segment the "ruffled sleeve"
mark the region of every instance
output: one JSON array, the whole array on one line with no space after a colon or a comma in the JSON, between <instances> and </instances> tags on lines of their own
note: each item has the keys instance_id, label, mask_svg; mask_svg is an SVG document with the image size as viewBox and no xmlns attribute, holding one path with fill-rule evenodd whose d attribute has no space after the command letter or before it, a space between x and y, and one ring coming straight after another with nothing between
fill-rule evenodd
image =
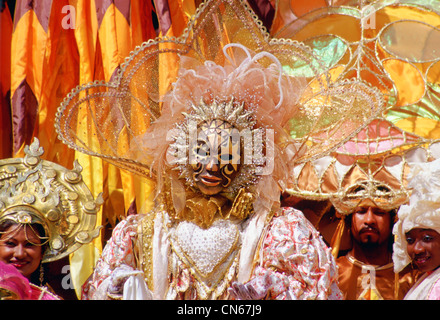
<instances>
[{"instance_id":1,"label":"ruffled sleeve","mask_svg":"<svg viewBox=\"0 0 440 320\"><path fill-rule=\"evenodd\" d=\"M292 208L282 208L280 214L274 217L262 245L261 261L255 270L255 277L266 280L254 283L256 291L263 291L258 285L265 285L268 292L267 299L321 299L333 299L338 300L342 299L342 295L337 285L337 266L330 249L326 245L317 231L301 212Z\"/></svg>"},{"instance_id":2,"label":"ruffled sleeve","mask_svg":"<svg viewBox=\"0 0 440 320\"><path fill-rule=\"evenodd\" d=\"M133 250L133 241L136 236L138 224L140 220L140 216L131 216L116 225L111 237L104 248L101 256L97 262L93 273L83 286L82 291L82 300L106 299L107 288L112 274L118 269L127 269L132 270L136 269L136 261Z\"/></svg>"},{"instance_id":3,"label":"ruffled sleeve","mask_svg":"<svg viewBox=\"0 0 440 320\"><path fill-rule=\"evenodd\" d=\"M440 300L440 276L435 282L432 287L428 296L428 300Z\"/></svg>"}]
</instances>

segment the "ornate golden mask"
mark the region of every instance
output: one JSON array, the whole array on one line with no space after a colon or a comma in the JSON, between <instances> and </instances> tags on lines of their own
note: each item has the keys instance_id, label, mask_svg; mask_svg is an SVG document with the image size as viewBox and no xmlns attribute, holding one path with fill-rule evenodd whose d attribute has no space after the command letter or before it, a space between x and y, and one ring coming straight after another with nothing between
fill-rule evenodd
<instances>
[{"instance_id":1,"label":"ornate golden mask","mask_svg":"<svg viewBox=\"0 0 440 320\"><path fill-rule=\"evenodd\" d=\"M226 121L216 119L202 123L198 131L198 135L197 139L190 150L190 158L195 159L191 163L193 171L193 178L197 187L205 194L212 195L220 192L225 188L229 186L237 174L241 164L240 145L240 136L238 130Z\"/></svg>"}]
</instances>

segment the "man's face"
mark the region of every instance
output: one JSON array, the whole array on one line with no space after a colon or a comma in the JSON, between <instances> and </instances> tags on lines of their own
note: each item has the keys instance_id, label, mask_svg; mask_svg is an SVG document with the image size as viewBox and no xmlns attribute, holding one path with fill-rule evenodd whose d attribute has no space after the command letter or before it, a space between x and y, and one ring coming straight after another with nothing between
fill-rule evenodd
<instances>
[{"instance_id":1,"label":"man's face","mask_svg":"<svg viewBox=\"0 0 440 320\"><path fill-rule=\"evenodd\" d=\"M413 262L420 271L425 272L433 271L435 269L440 266L440 234L432 229L414 228L405 234L407 243L407 251Z\"/></svg>"},{"instance_id":2,"label":"man's face","mask_svg":"<svg viewBox=\"0 0 440 320\"><path fill-rule=\"evenodd\" d=\"M214 120L201 125L198 131L197 141L190 147L190 154L191 164L193 171L193 178L196 185L203 194L210 195L214 195L221 192L230 185L232 181L236 176L240 168L241 159L240 158L240 137L237 130L228 123L221 120Z\"/></svg>"},{"instance_id":3,"label":"man's face","mask_svg":"<svg viewBox=\"0 0 440 320\"><path fill-rule=\"evenodd\" d=\"M390 213L376 207L358 207L352 215L351 233L354 240L361 245L374 246L384 244L389 238L392 230L391 229L392 223Z\"/></svg>"}]
</instances>

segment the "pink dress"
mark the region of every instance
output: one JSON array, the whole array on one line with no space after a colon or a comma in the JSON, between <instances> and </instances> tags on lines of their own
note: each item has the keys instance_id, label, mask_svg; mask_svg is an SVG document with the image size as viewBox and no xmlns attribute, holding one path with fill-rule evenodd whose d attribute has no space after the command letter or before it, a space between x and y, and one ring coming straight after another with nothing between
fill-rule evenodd
<instances>
[{"instance_id":1,"label":"pink dress","mask_svg":"<svg viewBox=\"0 0 440 320\"><path fill-rule=\"evenodd\" d=\"M258 262L251 275L249 282L257 292L267 292L265 299L343 299L337 284L337 266L329 248L325 244L317 231L301 212L292 208L282 208L271 220L264 229L262 235L262 240L254 260ZM103 291L104 284L114 277L117 270L139 272L139 268L136 262L136 240L138 227L143 215L129 217L118 224L114 230L111 238L106 245L91 277L83 286L83 299L109 299L107 293ZM191 291L197 284L193 274L187 271L181 259L176 259L176 265L183 267L172 276L166 274L161 277L169 279L166 285L170 286L171 281L178 289L166 289L167 294L158 299L197 299L197 294ZM230 274L226 286L230 286L237 279L234 274ZM217 299L232 299L224 289L223 294L218 294ZM169 255L175 254L171 249ZM173 236L168 236L163 239L167 239ZM172 295L168 292L175 291ZM161 268L166 270L170 268Z\"/></svg>"},{"instance_id":2,"label":"pink dress","mask_svg":"<svg viewBox=\"0 0 440 320\"><path fill-rule=\"evenodd\" d=\"M440 300L440 276L435 282L432 287L431 291L428 296L428 300Z\"/></svg>"}]
</instances>

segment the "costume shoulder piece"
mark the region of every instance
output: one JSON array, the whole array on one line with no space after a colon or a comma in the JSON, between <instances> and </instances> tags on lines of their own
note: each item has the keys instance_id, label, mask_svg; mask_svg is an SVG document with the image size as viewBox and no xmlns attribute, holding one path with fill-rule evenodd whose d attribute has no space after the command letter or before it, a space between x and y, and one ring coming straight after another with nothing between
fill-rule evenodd
<instances>
[{"instance_id":1,"label":"costume shoulder piece","mask_svg":"<svg viewBox=\"0 0 440 320\"><path fill-rule=\"evenodd\" d=\"M43 148L39 146L39 142L36 138L30 146L25 147L25 158L12 158L0 160L0 222L10 220L19 225L38 223L44 227L46 235L44 239L48 244L43 257L43 262L48 262L59 259L68 255L77 249L83 244L90 242L99 235L100 228L95 228L97 217L97 212L102 202L101 194L96 201L87 186L82 180L81 167L76 160L71 171L55 163L40 158L44 152Z\"/></svg>"}]
</instances>

